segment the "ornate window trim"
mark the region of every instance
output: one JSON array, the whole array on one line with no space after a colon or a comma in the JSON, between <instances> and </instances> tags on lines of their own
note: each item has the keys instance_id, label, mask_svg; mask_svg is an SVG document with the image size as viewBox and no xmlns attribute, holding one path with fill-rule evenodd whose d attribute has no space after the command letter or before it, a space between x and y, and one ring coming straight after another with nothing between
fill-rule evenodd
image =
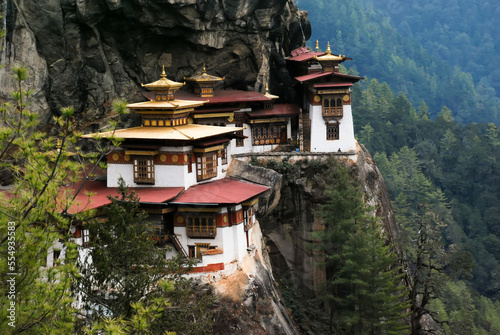
<instances>
[{"instance_id":1,"label":"ornate window trim","mask_svg":"<svg viewBox=\"0 0 500 335\"><path fill-rule=\"evenodd\" d=\"M210 152L205 154L196 156L197 181L201 181L217 177L217 167L218 165L217 152Z\"/></svg>"},{"instance_id":2,"label":"ornate window trim","mask_svg":"<svg viewBox=\"0 0 500 335\"><path fill-rule=\"evenodd\" d=\"M228 157L227 150L227 146L224 146L224 148L220 150L221 161L221 165L227 165L228 163Z\"/></svg>"},{"instance_id":3,"label":"ornate window trim","mask_svg":"<svg viewBox=\"0 0 500 335\"><path fill-rule=\"evenodd\" d=\"M153 156L142 156L136 155L138 156L133 156L133 166L134 182L137 184L155 184L154 158Z\"/></svg>"},{"instance_id":4,"label":"ornate window trim","mask_svg":"<svg viewBox=\"0 0 500 335\"><path fill-rule=\"evenodd\" d=\"M332 123L326 122L326 139L327 141L338 140L340 139L340 124L337 122Z\"/></svg>"},{"instance_id":5,"label":"ornate window trim","mask_svg":"<svg viewBox=\"0 0 500 335\"><path fill-rule=\"evenodd\" d=\"M322 111L323 117L343 117L343 95L336 94L334 95L322 95Z\"/></svg>"},{"instance_id":6,"label":"ornate window trim","mask_svg":"<svg viewBox=\"0 0 500 335\"><path fill-rule=\"evenodd\" d=\"M244 231L246 232L250 230L255 224L254 215L255 212L253 206L249 206L251 207L244 207L243 209L243 213Z\"/></svg>"},{"instance_id":7,"label":"ornate window trim","mask_svg":"<svg viewBox=\"0 0 500 335\"><path fill-rule=\"evenodd\" d=\"M280 144L282 140L282 132L287 130L286 129L283 124L279 123L263 123L257 124L252 125L252 135L253 145L255 146L259 145Z\"/></svg>"},{"instance_id":8,"label":"ornate window trim","mask_svg":"<svg viewBox=\"0 0 500 335\"><path fill-rule=\"evenodd\" d=\"M191 238L215 238L217 233L216 219L214 215L212 215L208 214L192 215L188 215L186 222L186 235Z\"/></svg>"}]
</instances>

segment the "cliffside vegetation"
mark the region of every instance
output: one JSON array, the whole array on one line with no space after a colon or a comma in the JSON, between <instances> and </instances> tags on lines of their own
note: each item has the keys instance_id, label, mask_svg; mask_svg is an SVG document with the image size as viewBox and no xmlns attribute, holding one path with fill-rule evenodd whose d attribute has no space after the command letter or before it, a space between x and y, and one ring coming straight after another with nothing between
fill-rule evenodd
<instances>
[{"instance_id":1,"label":"cliffside vegetation","mask_svg":"<svg viewBox=\"0 0 500 335\"><path fill-rule=\"evenodd\" d=\"M498 28L494 18L500 9L498 4L482 0L472 1L453 0L445 3L437 1L387 2L376 0L359 0L347 3L338 1L300 0L300 8L307 10L314 27L311 40L330 41L334 51L354 58L352 71L368 77L354 88L353 106L355 129L359 141L365 145L373 155L387 183L414 275L418 275L416 270L422 223L427 220L434 223L430 232L437 239L429 245L436 256L448 256L454 251L456 257L430 260L436 269L434 283L442 281L444 285L432 285L429 303L424 301L436 320L444 322L442 328L454 334L495 334L499 332L500 322L499 282L500 260L499 202L500 190L498 186L500 154L498 80ZM446 279L449 274L455 276L456 280Z\"/></svg>"},{"instance_id":2,"label":"cliffside vegetation","mask_svg":"<svg viewBox=\"0 0 500 335\"><path fill-rule=\"evenodd\" d=\"M497 182L500 174L499 128L494 124L462 124L454 119L450 110L445 106L434 120L429 117L425 103L415 109L402 92L395 96L386 83L373 79L365 81L354 89L355 125L359 140L369 148L386 180L398 222L407 239L404 243L411 258L415 255L419 220L424 212L432 212L435 218L434 222L439 222L437 234L443 239L445 250L461 250L460 256L449 261L455 267L444 272L456 275L459 281L445 281L445 285L435 286L437 298L429 309L441 313L437 319L450 321L444 327L451 329L454 334L498 334L500 324L499 279L496 274L500 271L500 232L498 228L500 220L500 189ZM470 266L471 274L466 271Z\"/></svg>"},{"instance_id":3,"label":"cliffside vegetation","mask_svg":"<svg viewBox=\"0 0 500 335\"><path fill-rule=\"evenodd\" d=\"M368 187L360 178L360 166L338 161L332 157L326 161L306 159L292 163L286 160L262 162L266 167L274 169L283 175L282 197L275 214L261 220L264 228L273 239L272 230L277 228L277 221L287 226L286 230L291 231L295 256L324 274L315 276L315 295L304 289L304 279L315 273L299 269L304 265L296 260L287 270L278 265L274 272L279 278L284 296L294 317L304 334L400 334L409 332L408 311L410 306L409 293L404 285L404 275L395 252L396 245L385 242L390 239L384 232L386 228L379 219L373 216L373 209L366 205L366 199L371 196L363 190ZM282 262L277 255L270 255L275 264ZM275 240L281 249L286 249L283 243Z\"/></svg>"}]
</instances>

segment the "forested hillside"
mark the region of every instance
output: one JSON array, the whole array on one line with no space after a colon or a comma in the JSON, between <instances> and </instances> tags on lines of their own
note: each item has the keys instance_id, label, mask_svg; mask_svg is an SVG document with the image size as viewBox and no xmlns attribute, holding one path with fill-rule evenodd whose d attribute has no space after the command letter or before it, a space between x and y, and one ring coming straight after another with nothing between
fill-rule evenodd
<instances>
[{"instance_id":1,"label":"forested hillside","mask_svg":"<svg viewBox=\"0 0 500 335\"><path fill-rule=\"evenodd\" d=\"M334 53L345 54L355 60L344 64L366 78L354 88L353 99L355 130L359 141L365 144L374 157L387 183L402 233L402 244L406 250L414 280L418 281L427 274L418 270L423 263L428 264L430 281L418 284L432 291L426 306L437 321L444 321L442 327L452 334L500 334L500 166L500 105L498 97L499 28L494 21L498 16L500 5L492 2L452 0L445 3L433 0L408 2L361 0L349 2L318 0L300 0L299 7L308 11L313 28L312 44L317 38L322 48L329 40Z\"/></svg>"},{"instance_id":2,"label":"forested hillside","mask_svg":"<svg viewBox=\"0 0 500 335\"><path fill-rule=\"evenodd\" d=\"M368 79L354 89L354 112L355 126L359 141L365 144L374 157L387 183L403 239L402 244L406 249L412 267L417 263L415 255L421 247L420 242L422 227L426 227L433 233L426 232L427 244L430 260L436 268L443 271L434 273L433 286L438 299L430 304L431 311L440 312L439 321L448 320L453 334L498 334L500 330L500 247L500 129L494 124L462 124L454 119L449 109L444 106L434 121L430 119L427 106L423 104L416 109L402 92L395 95L386 83L380 83L375 79Z\"/></svg>"},{"instance_id":3,"label":"forested hillside","mask_svg":"<svg viewBox=\"0 0 500 335\"><path fill-rule=\"evenodd\" d=\"M412 2L369 0L356 0L348 2L336 0L299 0L300 9L308 11L313 28L312 36L309 41L312 45L316 39L321 42L320 47L326 48L326 42L331 41L333 53L345 54L354 59L353 65L360 75L375 78L382 82L387 82L394 92L402 91L414 105L419 105L424 100L429 107L429 112L432 117L436 116L445 104L458 122L500 122L499 100L497 95L499 70L497 65L500 61L498 54L498 25L494 24L495 13L500 7L497 3L485 5L486 1L474 0L474 4L460 0L443 3L436 0L430 1L421 0Z\"/></svg>"}]
</instances>

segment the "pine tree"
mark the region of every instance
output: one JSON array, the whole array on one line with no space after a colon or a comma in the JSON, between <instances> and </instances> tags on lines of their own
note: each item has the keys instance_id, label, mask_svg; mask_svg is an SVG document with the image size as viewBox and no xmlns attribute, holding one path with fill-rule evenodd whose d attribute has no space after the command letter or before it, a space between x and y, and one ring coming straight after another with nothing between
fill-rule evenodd
<instances>
[{"instance_id":1,"label":"pine tree","mask_svg":"<svg viewBox=\"0 0 500 335\"><path fill-rule=\"evenodd\" d=\"M321 216L326 230L318 234L320 246L325 255L325 264L327 272L327 279L324 297L330 309L330 332L336 334L399 334L407 328L404 321L406 307L405 298L406 292L402 285L402 278L394 256L384 244L379 224L376 219L368 214L369 208L364 204L362 191L355 177L350 175L345 167L332 162L333 167L327 182L329 186L325 189L326 202L321 208Z\"/></svg>"},{"instance_id":2,"label":"pine tree","mask_svg":"<svg viewBox=\"0 0 500 335\"><path fill-rule=\"evenodd\" d=\"M75 289L82 301L86 317L85 323L91 327L93 323L99 324L109 317L119 320L129 322L136 317L137 311L133 304L142 303L147 307L164 293L160 284L161 280L171 280L175 276L181 274L186 261L182 256L166 260L166 249L158 247L152 237L152 226L146 222L146 215L143 211L139 211L139 200L134 192L129 192L122 178L119 182L118 196L108 196L112 203L103 209L103 214L101 218L92 219L85 223L85 227L89 230L90 242L86 256L78 261L81 274Z\"/></svg>"},{"instance_id":3,"label":"pine tree","mask_svg":"<svg viewBox=\"0 0 500 335\"><path fill-rule=\"evenodd\" d=\"M69 149L78 137L71 121L74 109L68 108L61 110L61 115L53 119L52 135L38 130L38 116L29 110L29 97L31 92L23 87L28 74L25 68L19 67L13 70L18 89L12 94L14 103L4 103L0 109L0 166L4 182L11 185L6 192L0 192L0 306L0 329L6 333L57 334L71 332L73 320L70 285L77 270L74 263L76 256L76 246L69 238L70 219L60 214L62 208L71 204L72 193L64 191L64 185L76 179L81 166L69 158ZM53 254L60 251L60 259L54 262L54 267L47 263L47 253ZM54 245L58 241L60 250L54 250Z\"/></svg>"}]
</instances>

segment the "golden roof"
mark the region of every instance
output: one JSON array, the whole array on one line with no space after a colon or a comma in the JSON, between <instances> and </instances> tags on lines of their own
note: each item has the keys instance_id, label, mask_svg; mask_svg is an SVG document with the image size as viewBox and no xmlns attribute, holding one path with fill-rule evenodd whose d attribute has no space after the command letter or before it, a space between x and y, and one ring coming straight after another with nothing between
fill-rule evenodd
<instances>
[{"instance_id":1,"label":"golden roof","mask_svg":"<svg viewBox=\"0 0 500 335\"><path fill-rule=\"evenodd\" d=\"M122 139L143 139L166 140L195 140L231 133L245 129L241 127L228 127L212 126L193 124L184 125L171 127L136 127L125 129L100 133L98 134L103 138L108 138L113 136ZM88 134L81 136L84 138L93 138L94 134Z\"/></svg>"},{"instance_id":2,"label":"golden roof","mask_svg":"<svg viewBox=\"0 0 500 335\"><path fill-rule=\"evenodd\" d=\"M161 79L157 80L157 81L147 84L140 84L144 87L152 91L169 91L173 93L174 92L184 85L184 83L181 83L177 82L167 79L164 66L163 65Z\"/></svg>"},{"instance_id":3,"label":"golden roof","mask_svg":"<svg viewBox=\"0 0 500 335\"><path fill-rule=\"evenodd\" d=\"M338 56L331 53L330 43L328 41L327 47L326 54L322 56L318 57L315 57L315 59L321 62L322 61L334 61L341 62L347 59L346 58L345 56L338 55Z\"/></svg>"},{"instance_id":4,"label":"golden roof","mask_svg":"<svg viewBox=\"0 0 500 335\"><path fill-rule=\"evenodd\" d=\"M192 77L184 78L187 81L192 81L200 83L214 82L218 82L224 80L225 78L224 76L223 78L207 74L205 64L203 67L202 74L193 76Z\"/></svg>"},{"instance_id":5,"label":"golden roof","mask_svg":"<svg viewBox=\"0 0 500 335\"><path fill-rule=\"evenodd\" d=\"M143 110L153 109L160 110L172 110L192 108L198 107L203 105L206 101L177 100L163 101L157 101L153 100L149 101L136 103L127 104L127 108L138 111Z\"/></svg>"},{"instance_id":6,"label":"golden roof","mask_svg":"<svg viewBox=\"0 0 500 335\"><path fill-rule=\"evenodd\" d=\"M266 91L264 95L265 96L268 98L273 99L277 99L280 97L275 95L274 95L270 93L268 88L268 84L266 82Z\"/></svg>"}]
</instances>

